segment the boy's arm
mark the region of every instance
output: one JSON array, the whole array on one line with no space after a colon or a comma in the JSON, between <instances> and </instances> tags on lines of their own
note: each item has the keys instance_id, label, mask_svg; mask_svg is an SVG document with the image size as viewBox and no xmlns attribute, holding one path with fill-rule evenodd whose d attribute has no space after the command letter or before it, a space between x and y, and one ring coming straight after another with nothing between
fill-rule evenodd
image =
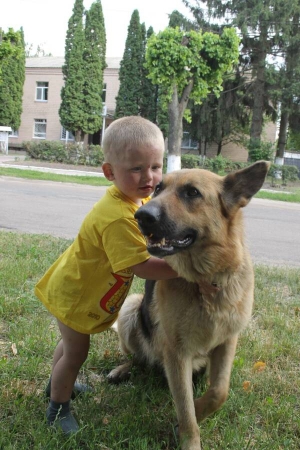
<instances>
[{"instance_id":1,"label":"boy's arm","mask_svg":"<svg viewBox=\"0 0 300 450\"><path fill-rule=\"evenodd\" d=\"M140 278L151 280L163 280L177 278L178 274L163 260L155 257L150 257L149 259L141 263L131 267L134 274Z\"/></svg>"}]
</instances>

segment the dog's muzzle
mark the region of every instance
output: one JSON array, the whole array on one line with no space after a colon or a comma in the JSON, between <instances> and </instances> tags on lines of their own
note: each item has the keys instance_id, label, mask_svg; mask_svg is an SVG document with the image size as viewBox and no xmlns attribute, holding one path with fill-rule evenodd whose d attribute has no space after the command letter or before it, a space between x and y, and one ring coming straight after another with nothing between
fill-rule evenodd
<instances>
[{"instance_id":1,"label":"dog's muzzle","mask_svg":"<svg viewBox=\"0 0 300 450\"><path fill-rule=\"evenodd\" d=\"M147 243L147 249L151 255L161 257L171 255L187 248L194 243L197 235L196 231L192 229L179 230L175 222L168 217L163 207L155 202L155 200L151 200L150 202L143 206L135 213L135 217L138 222L139 227L146 239Z\"/></svg>"}]
</instances>

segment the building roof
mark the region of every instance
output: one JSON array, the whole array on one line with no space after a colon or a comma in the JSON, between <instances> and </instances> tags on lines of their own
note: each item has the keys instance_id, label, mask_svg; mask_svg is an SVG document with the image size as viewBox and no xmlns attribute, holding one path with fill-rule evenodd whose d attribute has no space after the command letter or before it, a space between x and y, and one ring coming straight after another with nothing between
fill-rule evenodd
<instances>
[{"instance_id":1,"label":"building roof","mask_svg":"<svg viewBox=\"0 0 300 450\"><path fill-rule=\"evenodd\" d=\"M64 62L64 56L58 57L47 56L45 57L32 57L26 58L26 68L60 68L63 66ZM108 57L106 58L107 68L110 69L117 69L120 67L120 63L122 59L121 57Z\"/></svg>"}]
</instances>

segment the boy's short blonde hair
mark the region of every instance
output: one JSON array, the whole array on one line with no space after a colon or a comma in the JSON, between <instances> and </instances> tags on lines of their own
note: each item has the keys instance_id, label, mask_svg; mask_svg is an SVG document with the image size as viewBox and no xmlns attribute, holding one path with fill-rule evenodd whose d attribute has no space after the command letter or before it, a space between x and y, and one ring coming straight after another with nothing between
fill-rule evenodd
<instances>
[{"instance_id":1,"label":"boy's short blonde hair","mask_svg":"<svg viewBox=\"0 0 300 450\"><path fill-rule=\"evenodd\" d=\"M113 163L120 160L127 150L133 150L143 145L153 145L159 147L164 151L164 140L162 132L157 125L146 119L139 116L128 116L116 120L110 124L105 133L103 141L103 150L105 162Z\"/></svg>"}]
</instances>

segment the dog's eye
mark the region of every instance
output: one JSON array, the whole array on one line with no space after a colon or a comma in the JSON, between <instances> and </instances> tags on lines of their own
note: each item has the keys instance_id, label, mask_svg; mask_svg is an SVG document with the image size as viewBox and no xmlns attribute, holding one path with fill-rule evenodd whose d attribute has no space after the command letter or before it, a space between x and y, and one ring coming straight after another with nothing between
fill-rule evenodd
<instances>
[{"instance_id":1,"label":"dog's eye","mask_svg":"<svg viewBox=\"0 0 300 450\"><path fill-rule=\"evenodd\" d=\"M201 195L201 194L198 189L197 189L194 187L189 187L186 192L187 197L200 197Z\"/></svg>"},{"instance_id":2,"label":"dog's eye","mask_svg":"<svg viewBox=\"0 0 300 450\"><path fill-rule=\"evenodd\" d=\"M153 196L157 196L162 190L162 183L160 183L155 187L154 191Z\"/></svg>"}]
</instances>

